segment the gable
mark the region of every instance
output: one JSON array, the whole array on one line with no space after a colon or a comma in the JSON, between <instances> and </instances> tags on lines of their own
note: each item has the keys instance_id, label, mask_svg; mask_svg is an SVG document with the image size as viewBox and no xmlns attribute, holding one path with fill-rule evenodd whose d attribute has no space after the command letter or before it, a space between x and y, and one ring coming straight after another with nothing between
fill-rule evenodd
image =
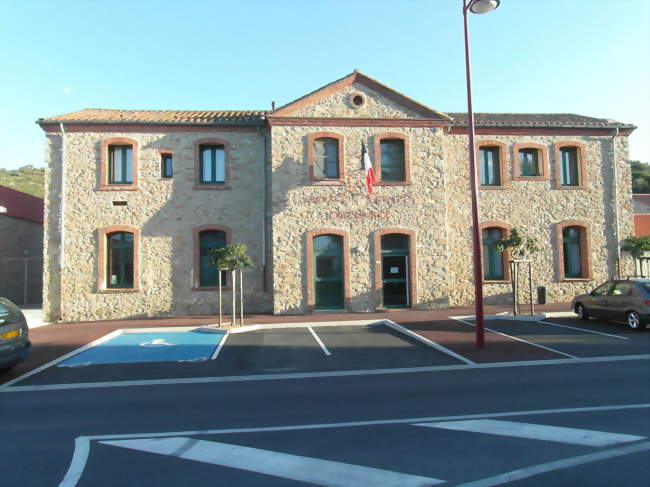
<instances>
[{"instance_id":1,"label":"gable","mask_svg":"<svg viewBox=\"0 0 650 487\"><path fill-rule=\"evenodd\" d=\"M374 80L356 71L341 79L331 83L274 111L270 115L276 117L342 118L413 119L433 119L443 121L451 120L448 116L429 108Z\"/></svg>"}]
</instances>

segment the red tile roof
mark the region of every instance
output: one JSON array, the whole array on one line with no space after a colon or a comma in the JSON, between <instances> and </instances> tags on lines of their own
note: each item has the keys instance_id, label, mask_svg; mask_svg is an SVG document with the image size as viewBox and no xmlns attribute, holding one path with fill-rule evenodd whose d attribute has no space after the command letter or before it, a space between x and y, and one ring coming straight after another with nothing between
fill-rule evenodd
<instances>
[{"instance_id":1,"label":"red tile roof","mask_svg":"<svg viewBox=\"0 0 650 487\"><path fill-rule=\"evenodd\" d=\"M4 215L20 219L34 222L42 224L44 220L44 200L42 199L4 186L0 186L0 211L0 215ZM2 208L6 209L5 212Z\"/></svg>"}]
</instances>

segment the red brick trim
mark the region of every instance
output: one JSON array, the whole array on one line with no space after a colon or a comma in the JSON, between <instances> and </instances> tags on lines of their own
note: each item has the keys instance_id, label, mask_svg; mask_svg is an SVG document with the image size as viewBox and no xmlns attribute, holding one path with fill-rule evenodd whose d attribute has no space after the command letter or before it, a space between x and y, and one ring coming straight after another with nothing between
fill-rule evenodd
<instances>
[{"instance_id":1,"label":"red brick trim","mask_svg":"<svg viewBox=\"0 0 650 487\"><path fill-rule=\"evenodd\" d=\"M98 246L97 271L98 279L96 288L98 293L115 293L136 292L140 290L139 271L140 258L139 253L140 230L134 227L122 225L113 225L97 229ZM133 259L134 263L133 274L133 288L109 288L106 281L107 259L108 259L107 250L107 236L117 232L127 232L133 234L133 253L134 251Z\"/></svg>"},{"instance_id":2,"label":"red brick trim","mask_svg":"<svg viewBox=\"0 0 650 487\"><path fill-rule=\"evenodd\" d=\"M498 221L487 221L480 224L480 237L481 241L480 244L481 252L483 252L483 248L482 235L484 229L495 228L502 230L502 238L506 239L509 238L512 227L510 224ZM510 254L510 250L504 250L502 257L504 272L504 280L482 280L486 284L492 284L507 283L511 282L510 265L509 267ZM483 262L484 256L482 255L481 261Z\"/></svg>"},{"instance_id":3,"label":"red brick trim","mask_svg":"<svg viewBox=\"0 0 650 487\"><path fill-rule=\"evenodd\" d=\"M376 230L373 235L374 255L375 298L376 308L383 309L382 302L383 287L382 270L381 245L381 239L384 235L393 234L399 234L409 236L409 294L410 300L409 307L412 309L417 302L417 259L416 248L417 250L416 233L414 230L394 227Z\"/></svg>"},{"instance_id":4,"label":"red brick trim","mask_svg":"<svg viewBox=\"0 0 650 487\"><path fill-rule=\"evenodd\" d=\"M543 135L580 136L612 136L612 128L565 128L543 127L476 127L475 131L476 135L484 135L488 136L507 135L536 136ZM450 127L447 133L451 135L468 135L468 127ZM623 129L619 131L618 136L629 136L633 131L633 129Z\"/></svg>"},{"instance_id":5,"label":"red brick trim","mask_svg":"<svg viewBox=\"0 0 650 487\"><path fill-rule=\"evenodd\" d=\"M267 121L270 126L291 126L346 127L375 127L398 128L416 128L441 127L445 125L444 121L427 119L374 119L352 118L322 118L300 117L289 117L285 118L277 117L268 117Z\"/></svg>"},{"instance_id":6,"label":"red brick trim","mask_svg":"<svg viewBox=\"0 0 650 487\"><path fill-rule=\"evenodd\" d=\"M501 184L497 186L488 186L480 185L479 189L483 190L504 189L509 189L510 185L510 180L508 176L509 158L506 144L501 141L493 139L483 139L476 142L476 150L477 172L480 176L480 166L481 162L480 157L480 149L484 147L496 147L498 148L500 168L500 176Z\"/></svg>"},{"instance_id":7,"label":"red brick trim","mask_svg":"<svg viewBox=\"0 0 650 487\"><path fill-rule=\"evenodd\" d=\"M555 224L556 240L556 247L558 259L558 281L573 282L588 281L592 279L591 256L591 225L587 222L576 220L570 220ZM580 243L581 259L581 264L583 271L583 277L579 278L568 278L565 276L564 261L563 238L563 230L568 227L576 227L580 228L581 239Z\"/></svg>"},{"instance_id":8,"label":"red brick trim","mask_svg":"<svg viewBox=\"0 0 650 487\"><path fill-rule=\"evenodd\" d=\"M374 135L374 164L375 174L377 181L375 185L380 186L402 186L412 184L410 166L410 143L409 136L403 133L391 132L387 132L385 133ZM402 140L404 144L404 174L405 180L398 182L383 182L381 174L381 141L387 139Z\"/></svg>"},{"instance_id":9,"label":"red brick trim","mask_svg":"<svg viewBox=\"0 0 650 487\"><path fill-rule=\"evenodd\" d=\"M340 236L343 240L343 268L344 290L344 308L349 311L350 301L350 257L349 236L348 231L330 228L321 228L316 230L306 231L305 236L306 240L305 265L307 308L308 311L314 311L315 301L313 266L313 239L318 236L328 234Z\"/></svg>"},{"instance_id":10,"label":"red brick trim","mask_svg":"<svg viewBox=\"0 0 650 487\"><path fill-rule=\"evenodd\" d=\"M252 126L236 126L205 124L185 124L131 123L76 123L64 122L66 133L79 132L90 132L97 133L116 132L116 131L128 133L165 133L188 132L207 132L211 133L220 132L258 132L258 125ZM60 133L60 128L58 122L54 124L48 123L41 124L41 128L47 133Z\"/></svg>"},{"instance_id":11,"label":"red brick trim","mask_svg":"<svg viewBox=\"0 0 650 487\"><path fill-rule=\"evenodd\" d=\"M548 157L548 150L546 146L539 144L526 142L513 145L513 151L512 168L513 166L512 180L522 181L533 180L531 181L544 180L549 180ZM538 153L538 163L540 172L540 176L521 176L520 173L519 152L523 149L537 149Z\"/></svg>"},{"instance_id":12,"label":"red brick trim","mask_svg":"<svg viewBox=\"0 0 650 487\"><path fill-rule=\"evenodd\" d=\"M175 162L177 162L175 159L174 151L171 149L158 149L158 151L161 157L160 158L159 175L159 179L162 181L170 181L173 179L173 175ZM172 158L172 178L162 177L162 156L164 156L165 155L170 155Z\"/></svg>"},{"instance_id":13,"label":"red brick trim","mask_svg":"<svg viewBox=\"0 0 650 487\"><path fill-rule=\"evenodd\" d=\"M220 286L200 286L200 233L212 230L221 231L226 234L226 242L228 246L232 241L232 232L230 228L222 225L212 225L208 224L194 228L192 231L193 241L193 261L192 284L192 290L196 291L211 290L217 290ZM229 290L231 286L223 286L221 290Z\"/></svg>"},{"instance_id":14,"label":"red brick trim","mask_svg":"<svg viewBox=\"0 0 650 487\"><path fill-rule=\"evenodd\" d=\"M194 190L226 190L231 189L230 186L231 177L230 173L231 163L231 159L230 142L224 139L213 137L199 139L194 141L193 147L194 167ZM225 180L223 184L200 184L200 166L201 162L200 157L200 149L202 145L220 145L224 146L225 166Z\"/></svg>"},{"instance_id":15,"label":"red brick trim","mask_svg":"<svg viewBox=\"0 0 650 487\"><path fill-rule=\"evenodd\" d=\"M137 140L125 137L110 137L102 140L100 144L99 179L98 190L104 191L129 190L138 190L139 156L139 145ZM132 145L132 159L133 171L131 184L109 184L108 180L109 176L109 147L112 145Z\"/></svg>"},{"instance_id":16,"label":"red brick trim","mask_svg":"<svg viewBox=\"0 0 650 487\"><path fill-rule=\"evenodd\" d=\"M344 148L344 138L342 135L332 132L318 132L307 135L307 158L309 179L311 184L318 185L340 185L344 184L344 157L345 153ZM321 138L332 138L338 140L338 164L339 178L333 179L319 179L314 177L314 166L315 162L313 145L315 140L320 139Z\"/></svg>"},{"instance_id":17,"label":"red brick trim","mask_svg":"<svg viewBox=\"0 0 650 487\"><path fill-rule=\"evenodd\" d=\"M553 144L554 164L554 188L564 190L576 190L585 189L587 180L586 173L586 162L585 158L586 150L586 146L582 142L576 141L564 141ZM561 186L561 153L560 149L566 147L575 147L577 151L578 172L579 184L576 186Z\"/></svg>"}]
</instances>

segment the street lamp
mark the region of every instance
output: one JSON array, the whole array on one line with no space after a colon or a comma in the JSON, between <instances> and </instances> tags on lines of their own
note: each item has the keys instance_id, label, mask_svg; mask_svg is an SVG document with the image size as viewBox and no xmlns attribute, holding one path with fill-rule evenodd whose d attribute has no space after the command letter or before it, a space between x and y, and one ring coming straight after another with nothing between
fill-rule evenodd
<instances>
[{"instance_id":1,"label":"street lamp","mask_svg":"<svg viewBox=\"0 0 650 487\"><path fill-rule=\"evenodd\" d=\"M475 136L474 117L472 105L472 97L467 11L477 14L485 14L495 9L500 5L500 0L463 0L463 8L465 51L468 110L467 114L469 138L469 155L471 192L472 226L473 257L475 301L476 345L479 349L483 348L485 343L484 330L483 289L482 284L483 278L480 243L480 227L478 213L478 185L475 158Z\"/></svg>"}]
</instances>

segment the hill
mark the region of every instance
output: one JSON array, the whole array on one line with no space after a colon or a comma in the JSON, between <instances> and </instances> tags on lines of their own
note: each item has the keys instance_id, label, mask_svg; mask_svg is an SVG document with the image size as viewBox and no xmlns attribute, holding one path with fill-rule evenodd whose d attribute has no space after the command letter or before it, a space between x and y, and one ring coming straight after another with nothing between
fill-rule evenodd
<instances>
[{"instance_id":1,"label":"hill","mask_svg":"<svg viewBox=\"0 0 650 487\"><path fill-rule=\"evenodd\" d=\"M44 169L27 165L15 170L8 170L0 168L0 185L8 187L40 198L44 198Z\"/></svg>"}]
</instances>

